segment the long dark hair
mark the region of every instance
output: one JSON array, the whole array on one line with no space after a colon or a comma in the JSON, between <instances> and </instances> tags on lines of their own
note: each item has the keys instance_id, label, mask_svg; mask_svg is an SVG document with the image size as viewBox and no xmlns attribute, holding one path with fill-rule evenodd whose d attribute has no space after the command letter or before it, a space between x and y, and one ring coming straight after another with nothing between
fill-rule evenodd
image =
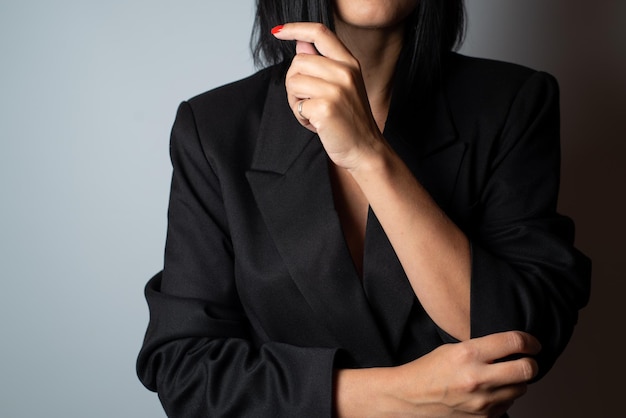
<instances>
[{"instance_id":1,"label":"long dark hair","mask_svg":"<svg viewBox=\"0 0 626 418\"><path fill-rule=\"evenodd\" d=\"M408 90L430 86L440 78L445 68L445 58L448 53L461 44L465 31L465 12L463 0L418 0L417 7L407 22L405 42L398 66L397 76ZM256 18L251 40L251 47L255 64L259 67L275 64L291 59L295 53L295 43L277 41L270 33L272 27L284 23L302 21L319 22L334 30L333 11L333 0L257 0Z\"/></svg>"}]
</instances>

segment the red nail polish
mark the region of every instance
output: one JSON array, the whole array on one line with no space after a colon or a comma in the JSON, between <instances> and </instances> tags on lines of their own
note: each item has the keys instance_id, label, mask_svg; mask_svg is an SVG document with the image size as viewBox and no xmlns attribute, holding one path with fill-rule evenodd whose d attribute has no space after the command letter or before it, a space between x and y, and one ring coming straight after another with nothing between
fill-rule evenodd
<instances>
[{"instance_id":1,"label":"red nail polish","mask_svg":"<svg viewBox=\"0 0 626 418\"><path fill-rule=\"evenodd\" d=\"M277 26L276 26L271 29L271 33L273 34L277 34L278 33L283 29L284 25L279 25Z\"/></svg>"}]
</instances>

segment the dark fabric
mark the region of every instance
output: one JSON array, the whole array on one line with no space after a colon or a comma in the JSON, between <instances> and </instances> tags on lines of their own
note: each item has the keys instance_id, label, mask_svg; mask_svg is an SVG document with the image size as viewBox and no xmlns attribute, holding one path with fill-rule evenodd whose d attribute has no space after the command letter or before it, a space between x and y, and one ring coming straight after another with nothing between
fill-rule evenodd
<instances>
[{"instance_id":1,"label":"dark fabric","mask_svg":"<svg viewBox=\"0 0 626 418\"><path fill-rule=\"evenodd\" d=\"M282 67L272 67L243 80L196 97L180 105L171 136L172 181L164 268L145 287L151 319L136 367L141 380L148 388L157 392L169 417L227 416L240 417L322 417L331 415L333 368L387 366L406 363L453 339L428 317L415 295L380 224L370 210L366 231L363 280L358 279L333 204L326 155L317 137L299 125L287 105ZM384 135L443 209L468 234L472 247L471 325L473 337L511 329L526 330L539 338L544 348L539 359L542 376L550 368L570 337L579 311L588 301L590 261L573 247L574 230L571 220L556 213L559 173L559 133L558 88L552 76L514 65L454 55L443 86L436 96L390 113Z\"/></svg>"}]
</instances>

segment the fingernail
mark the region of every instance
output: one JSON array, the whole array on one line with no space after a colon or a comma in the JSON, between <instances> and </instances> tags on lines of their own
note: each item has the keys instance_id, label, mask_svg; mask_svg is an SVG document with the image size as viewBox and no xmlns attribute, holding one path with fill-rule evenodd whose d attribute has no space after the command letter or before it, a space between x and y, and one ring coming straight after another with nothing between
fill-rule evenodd
<instances>
[{"instance_id":1,"label":"fingernail","mask_svg":"<svg viewBox=\"0 0 626 418\"><path fill-rule=\"evenodd\" d=\"M271 29L271 33L273 34L277 34L278 33L283 29L284 25L279 25L277 26L276 26Z\"/></svg>"}]
</instances>

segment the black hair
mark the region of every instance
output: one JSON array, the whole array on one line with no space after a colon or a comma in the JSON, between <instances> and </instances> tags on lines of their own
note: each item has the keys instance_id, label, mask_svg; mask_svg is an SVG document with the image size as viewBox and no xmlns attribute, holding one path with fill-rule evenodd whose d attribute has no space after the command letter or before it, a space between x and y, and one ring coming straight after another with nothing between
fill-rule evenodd
<instances>
[{"instance_id":1,"label":"black hair","mask_svg":"<svg viewBox=\"0 0 626 418\"><path fill-rule=\"evenodd\" d=\"M397 77L405 81L404 86L411 90L416 87L432 86L442 75L445 68L445 58L449 52L461 44L465 31L465 12L463 0L418 0L416 8L406 23L406 36L397 71ZM301 21L319 22L334 30L333 0L257 0L255 23L251 40L251 47L255 64L259 67L280 63L292 59L295 53L295 42L277 41L271 33L271 28L279 24Z\"/></svg>"}]
</instances>

